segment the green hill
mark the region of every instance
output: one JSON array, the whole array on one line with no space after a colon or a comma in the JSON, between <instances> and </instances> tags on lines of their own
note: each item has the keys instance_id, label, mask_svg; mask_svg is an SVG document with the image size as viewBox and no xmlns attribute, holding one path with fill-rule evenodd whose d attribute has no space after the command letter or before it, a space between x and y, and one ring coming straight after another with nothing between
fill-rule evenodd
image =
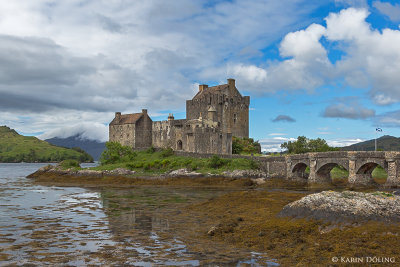
<instances>
[{"instance_id":1,"label":"green hill","mask_svg":"<svg viewBox=\"0 0 400 267\"><path fill-rule=\"evenodd\" d=\"M58 162L67 159L74 159L83 162L92 162L93 158L84 151L78 148L71 149L55 146L32 136L24 136L20 135L14 130L6 126L0 126L0 162Z\"/></svg>"},{"instance_id":2,"label":"green hill","mask_svg":"<svg viewBox=\"0 0 400 267\"><path fill-rule=\"evenodd\" d=\"M387 135L386 135L377 139L377 146L378 150L383 151L400 151L400 138L395 137ZM375 139L365 141L341 148L341 150L346 151L374 151L375 149Z\"/></svg>"}]
</instances>

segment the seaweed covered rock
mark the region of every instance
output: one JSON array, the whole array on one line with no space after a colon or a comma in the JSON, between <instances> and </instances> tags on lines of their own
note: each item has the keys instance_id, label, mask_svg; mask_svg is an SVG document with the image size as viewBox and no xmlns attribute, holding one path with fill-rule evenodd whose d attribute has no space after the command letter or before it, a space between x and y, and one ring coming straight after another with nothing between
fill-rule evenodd
<instances>
[{"instance_id":1,"label":"seaweed covered rock","mask_svg":"<svg viewBox=\"0 0 400 267\"><path fill-rule=\"evenodd\" d=\"M298 218L310 218L327 221L336 222L356 222L372 220L390 222L400 222L400 196L384 192L378 192L368 193L348 191L338 192L328 191L318 193L309 195L286 205L279 214L279 216L286 216Z\"/></svg>"}]
</instances>

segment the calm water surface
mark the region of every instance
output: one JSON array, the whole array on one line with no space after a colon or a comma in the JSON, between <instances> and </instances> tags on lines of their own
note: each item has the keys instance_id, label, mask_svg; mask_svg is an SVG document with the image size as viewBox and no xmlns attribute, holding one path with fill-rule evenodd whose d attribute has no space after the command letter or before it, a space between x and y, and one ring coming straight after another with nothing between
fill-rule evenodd
<instances>
[{"instance_id":1,"label":"calm water surface","mask_svg":"<svg viewBox=\"0 0 400 267\"><path fill-rule=\"evenodd\" d=\"M248 251L224 251L216 245L214 254L208 255L189 251L185 243L173 229L171 220L166 215L183 205L212 197L227 192L221 189L205 188L175 188L145 187L129 189L88 189L76 187L63 187L35 185L26 176L46 164L21 163L9 164L0 163L0 266L29 264L63 266L68 265L80 266L93 264L98 265L166 266L200 266L211 261L218 265L249 266L276 266L277 264L268 260L266 256ZM89 167L94 165L85 164L81 167Z\"/></svg>"}]
</instances>

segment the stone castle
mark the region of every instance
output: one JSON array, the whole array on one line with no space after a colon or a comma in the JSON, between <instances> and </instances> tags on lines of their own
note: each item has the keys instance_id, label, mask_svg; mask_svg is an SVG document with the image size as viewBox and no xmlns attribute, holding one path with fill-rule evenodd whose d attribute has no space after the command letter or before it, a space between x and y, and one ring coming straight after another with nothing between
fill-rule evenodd
<instances>
[{"instance_id":1,"label":"stone castle","mask_svg":"<svg viewBox=\"0 0 400 267\"><path fill-rule=\"evenodd\" d=\"M250 96L242 96L236 87L234 79L228 79L226 84L210 87L207 85L199 85L199 90L192 100L186 100L186 119L175 120L172 114L168 115L168 120L164 121L152 121L145 108L141 113L127 114L115 113L115 117L109 125L109 141L115 141L135 149L144 149L152 146L156 148L170 148L180 151L200 153L227 154L232 154L232 136L241 137L249 137L249 112Z\"/></svg>"}]
</instances>

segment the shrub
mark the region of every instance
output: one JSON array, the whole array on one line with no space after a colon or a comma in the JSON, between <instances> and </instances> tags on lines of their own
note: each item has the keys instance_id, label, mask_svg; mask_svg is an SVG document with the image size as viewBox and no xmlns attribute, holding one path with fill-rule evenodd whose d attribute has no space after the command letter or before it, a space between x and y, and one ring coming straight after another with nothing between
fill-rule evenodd
<instances>
[{"instance_id":1,"label":"shrub","mask_svg":"<svg viewBox=\"0 0 400 267\"><path fill-rule=\"evenodd\" d=\"M209 162L209 166L212 168L218 168L222 167L225 163L225 161L216 155L214 155L210 158Z\"/></svg>"},{"instance_id":2,"label":"shrub","mask_svg":"<svg viewBox=\"0 0 400 267\"><path fill-rule=\"evenodd\" d=\"M136 156L137 154L130 147L126 146L122 146L120 143L116 142L106 142L106 150L101 154L100 161L101 165L108 164L110 164L120 162L125 162L133 160Z\"/></svg>"},{"instance_id":3,"label":"shrub","mask_svg":"<svg viewBox=\"0 0 400 267\"><path fill-rule=\"evenodd\" d=\"M174 153L173 149L169 147L170 148L164 149L161 151L161 157L165 158L170 156L174 155Z\"/></svg>"},{"instance_id":4,"label":"shrub","mask_svg":"<svg viewBox=\"0 0 400 267\"><path fill-rule=\"evenodd\" d=\"M161 161L161 165L164 167L166 167L170 162L170 160L166 159L165 159Z\"/></svg>"},{"instance_id":5,"label":"shrub","mask_svg":"<svg viewBox=\"0 0 400 267\"><path fill-rule=\"evenodd\" d=\"M189 170L194 171L198 169L198 167L197 163L193 162L194 163L191 163L188 167Z\"/></svg>"},{"instance_id":6,"label":"shrub","mask_svg":"<svg viewBox=\"0 0 400 267\"><path fill-rule=\"evenodd\" d=\"M146 151L146 153L151 154L155 152L155 148L153 146L149 147Z\"/></svg>"},{"instance_id":7,"label":"shrub","mask_svg":"<svg viewBox=\"0 0 400 267\"><path fill-rule=\"evenodd\" d=\"M79 168L80 166L79 162L77 160L69 159L68 160L64 160L58 164L63 168Z\"/></svg>"},{"instance_id":8,"label":"shrub","mask_svg":"<svg viewBox=\"0 0 400 267\"><path fill-rule=\"evenodd\" d=\"M259 169L259 163L258 162L254 160L250 160L250 168L254 170L257 169Z\"/></svg>"}]
</instances>

